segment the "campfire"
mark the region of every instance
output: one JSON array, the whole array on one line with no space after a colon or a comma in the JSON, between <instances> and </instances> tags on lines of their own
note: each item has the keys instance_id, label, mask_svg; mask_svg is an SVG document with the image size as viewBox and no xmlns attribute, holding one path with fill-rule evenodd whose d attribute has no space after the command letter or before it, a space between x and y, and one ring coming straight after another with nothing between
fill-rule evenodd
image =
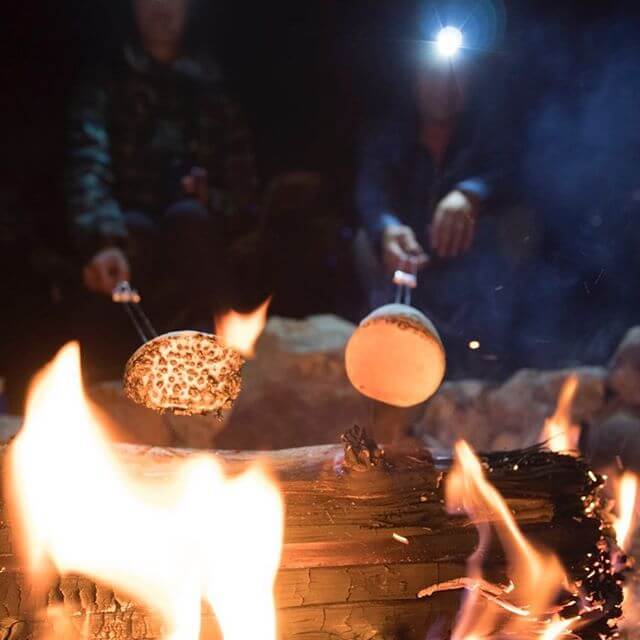
<instances>
[{"instance_id":1,"label":"campfire","mask_svg":"<svg viewBox=\"0 0 640 640\"><path fill-rule=\"evenodd\" d=\"M216 335L220 337L225 346L233 349L246 358L252 358L255 354L254 348L257 340L265 327L268 309L271 302L270 296L251 312L247 313L242 313L232 310L216 315L215 320Z\"/></svg>"},{"instance_id":2,"label":"campfire","mask_svg":"<svg viewBox=\"0 0 640 640\"><path fill-rule=\"evenodd\" d=\"M576 375L570 375L565 381L560 391L557 407L554 415L546 420L540 438L541 442L547 445L550 450L573 455L577 455L579 434L579 427L571 422L571 409L578 387L579 382Z\"/></svg>"},{"instance_id":3,"label":"campfire","mask_svg":"<svg viewBox=\"0 0 640 640\"><path fill-rule=\"evenodd\" d=\"M115 589L107 610L98 610L104 590L96 586L94 607L86 610L89 635L109 629L111 612L117 624L132 623L127 604L130 597L161 616L164 637L183 640L199 638L201 623L201 601L209 604L224 638L276 640L273 598L273 584L279 561L282 541L283 507L279 492L266 471L257 464L230 478L216 457L208 454L174 457L157 464L157 455L137 457L138 465L125 464L111 445L107 428L82 395L78 346L66 346L34 384L23 428L11 447L8 464L13 525L21 534L14 536L36 590L47 605L51 604L52 572L65 576L75 573ZM245 610L250 601L251 615Z\"/></svg>"},{"instance_id":4,"label":"campfire","mask_svg":"<svg viewBox=\"0 0 640 640\"><path fill-rule=\"evenodd\" d=\"M5 633L12 639L33 635L61 639L238 638L442 638L615 638L624 578L630 567L623 553L634 525L636 477L626 475L621 484L622 504L617 521L611 518L602 489L604 482L583 460L539 447L506 453L475 454L466 442L458 442L452 455L406 445L380 447L361 427L347 430L342 443L263 453L221 451L209 453L113 444L113 428L87 400L81 386L78 347L66 346L34 382L23 427L5 454L6 507L2 518L11 533L12 547L4 546Z\"/></svg>"}]
</instances>

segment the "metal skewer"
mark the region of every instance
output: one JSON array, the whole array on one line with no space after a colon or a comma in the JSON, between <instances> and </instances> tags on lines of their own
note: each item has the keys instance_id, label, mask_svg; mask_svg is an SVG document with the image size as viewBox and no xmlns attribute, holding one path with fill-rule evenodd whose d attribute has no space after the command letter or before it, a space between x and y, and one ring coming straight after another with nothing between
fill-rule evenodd
<instances>
[{"instance_id":1,"label":"metal skewer","mask_svg":"<svg viewBox=\"0 0 640 640\"><path fill-rule=\"evenodd\" d=\"M396 286L395 302L400 304L411 305L411 300L412 290L417 287L417 264L415 260L410 259L404 263L402 269L397 269L393 275L393 282ZM408 261L408 271L407 268L407 263Z\"/></svg>"},{"instance_id":2,"label":"metal skewer","mask_svg":"<svg viewBox=\"0 0 640 640\"><path fill-rule=\"evenodd\" d=\"M144 312L141 306L141 297L137 291L130 286L129 282L124 281L117 284L112 293L112 298L113 302L121 304L129 316L141 340L145 343L159 335Z\"/></svg>"}]
</instances>

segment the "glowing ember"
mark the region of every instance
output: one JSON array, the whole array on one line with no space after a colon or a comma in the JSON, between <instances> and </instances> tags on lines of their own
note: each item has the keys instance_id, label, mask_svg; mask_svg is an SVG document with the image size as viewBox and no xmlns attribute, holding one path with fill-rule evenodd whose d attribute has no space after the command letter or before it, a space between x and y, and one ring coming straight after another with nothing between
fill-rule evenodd
<instances>
[{"instance_id":1,"label":"glowing ember","mask_svg":"<svg viewBox=\"0 0 640 640\"><path fill-rule=\"evenodd\" d=\"M636 522L636 507L638 483L638 478L633 472L625 472L619 482L617 493L616 503L618 515L614 524L618 546L625 551L628 549L635 526Z\"/></svg>"},{"instance_id":2,"label":"glowing ember","mask_svg":"<svg viewBox=\"0 0 640 640\"><path fill-rule=\"evenodd\" d=\"M455 445L455 462L446 484L446 502L449 512L465 511L479 530L479 546L468 560L468 577L480 585L484 584L481 562L489 547L491 527L495 528L507 556L509 576L513 584L498 594L480 586L469 591L452 635L452 640L491 637L495 634L518 637L538 637L549 630L541 621L548 617L558 593L567 583L565 572L556 557L536 550L523 535L506 503L495 488L485 479L481 463L467 443L461 441ZM554 638L554 634L543 637Z\"/></svg>"},{"instance_id":3,"label":"glowing ember","mask_svg":"<svg viewBox=\"0 0 640 640\"><path fill-rule=\"evenodd\" d=\"M553 416L546 420L540 436L540 441L546 444L552 451L575 454L577 447L579 435L579 427L571 422L571 409L578 387L579 381L577 375L570 375L563 384L559 396L556 410Z\"/></svg>"},{"instance_id":4,"label":"glowing ember","mask_svg":"<svg viewBox=\"0 0 640 640\"><path fill-rule=\"evenodd\" d=\"M279 562L283 530L283 504L279 493L262 468L256 466L232 479L225 476L214 455L204 454L168 463L165 475L132 473L123 467L111 446L108 432L86 401L81 386L78 346L70 343L38 377L30 393L24 427L12 444L9 455L9 484L14 522L19 523L16 541L28 561L31 576L38 587L47 589L47 567L53 565L60 574L81 574L125 592L161 615L165 625L164 637L174 640L197 640L200 628L200 604L203 599L211 604L226 640L276 639L273 585Z\"/></svg>"},{"instance_id":5,"label":"glowing ember","mask_svg":"<svg viewBox=\"0 0 640 640\"><path fill-rule=\"evenodd\" d=\"M264 302L251 312L244 314L231 310L215 317L216 333L225 345L237 351L245 357L250 358L254 356L254 347L265 326L269 305L272 297L268 297Z\"/></svg>"}]
</instances>

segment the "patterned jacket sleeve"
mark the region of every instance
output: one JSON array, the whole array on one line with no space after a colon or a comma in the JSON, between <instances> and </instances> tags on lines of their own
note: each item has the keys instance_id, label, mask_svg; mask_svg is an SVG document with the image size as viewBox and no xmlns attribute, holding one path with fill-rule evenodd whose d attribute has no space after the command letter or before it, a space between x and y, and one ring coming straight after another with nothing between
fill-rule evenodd
<instances>
[{"instance_id":1,"label":"patterned jacket sleeve","mask_svg":"<svg viewBox=\"0 0 640 640\"><path fill-rule=\"evenodd\" d=\"M68 148L65 177L65 190L67 209L72 236L82 256L87 258L104 246L123 245L126 241L127 232L122 213L112 193L113 180L107 119L108 99L108 90L105 86L85 85L76 93L69 112L68 129Z\"/></svg>"}]
</instances>

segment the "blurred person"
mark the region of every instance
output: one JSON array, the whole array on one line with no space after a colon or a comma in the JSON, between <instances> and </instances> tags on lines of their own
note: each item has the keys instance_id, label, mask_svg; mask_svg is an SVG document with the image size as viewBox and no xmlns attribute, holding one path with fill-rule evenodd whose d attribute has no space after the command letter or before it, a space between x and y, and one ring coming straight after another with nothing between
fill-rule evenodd
<instances>
[{"instance_id":1,"label":"blurred person","mask_svg":"<svg viewBox=\"0 0 640 640\"><path fill-rule=\"evenodd\" d=\"M196 0L131 0L137 33L123 49L121 59L109 72L92 71L91 78L79 87L70 109L68 155L66 173L66 197L71 231L82 267L83 286L94 295L83 316L81 332L96 351L94 361L114 361L113 352L123 340L120 335L109 341L103 334L105 324L119 312L108 299L117 282L130 279L151 305L152 317L160 329L204 317L211 319L213 305L224 306L231 278L227 246L255 226L257 182L250 134L235 105L225 92L218 67L204 46L199 47L191 36L191 28L198 20Z\"/></svg>"},{"instance_id":2,"label":"blurred person","mask_svg":"<svg viewBox=\"0 0 640 640\"><path fill-rule=\"evenodd\" d=\"M396 269L418 271L418 286L413 295L413 304L433 319L444 340L447 349L450 375L494 376L507 367L507 346L512 317L513 289L513 264L499 243L496 214L508 199L510 171L508 121L498 119L499 95L491 89L478 60L462 51L453 59L443 59L435 53L422 54L416 68L409 109L372 125L362 138L356 188L356 207L377 260L374 264L365 239L360 235L358 251L362 272L368 280L371 307L392 301L391 276ZM473 353L467 346L471 340L479 341L481 349Z\"/></svg>"}]
</instances>

